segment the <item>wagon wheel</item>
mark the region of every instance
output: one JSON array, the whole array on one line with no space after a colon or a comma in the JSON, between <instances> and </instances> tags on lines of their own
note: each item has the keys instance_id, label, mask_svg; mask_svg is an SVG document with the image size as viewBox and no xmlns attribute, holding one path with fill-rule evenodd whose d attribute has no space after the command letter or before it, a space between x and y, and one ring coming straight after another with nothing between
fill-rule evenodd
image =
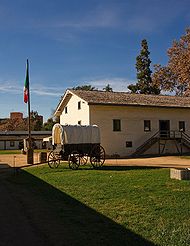
<instances>
[{"instance_id":1,"label":"wagon wheel","mask_svg":"<svg viewBox=\"0 0 190 246\"><path fill-rule=\"evenodd\" d=\"M86 165L88 160L88 156L86 155L81 155L80 158L80 165Z\"/></svg>"},{"instance_id":2,"label":"wagon wheel","mask_svg":"<svg viewBox=\"0 0 190 246\"><path fill-rule=\"evenodd\" d=\"M69 168L74 170L78 169L78 168L80 165L80 155L78 151L72 151L68 158Z\"/></svg>"},{"instance_id":3,"label":"wagon wheel","mask_svg":"<svg viewBox=\"0 0 190 246\"><path fill-rule=\"evenodd\" d=\"M57 168L59 166L60 162L60 156L53 151L51 151L48 156L48 164L50 168Z\"/></svg>"},{"instance_id":4,"label":"wagon wheel","mask_svg":"<svg viewBox=\"0 0 190 246\"><path fill-rule=\"evenodd\" d=\"M94 146L91 152L90 157L90 161L92 165L94 168L98 168L102 166L104 164L105 160L105 152L104 148L100 145L95 145L97 146Z\"/></svg>"}]
</instances>

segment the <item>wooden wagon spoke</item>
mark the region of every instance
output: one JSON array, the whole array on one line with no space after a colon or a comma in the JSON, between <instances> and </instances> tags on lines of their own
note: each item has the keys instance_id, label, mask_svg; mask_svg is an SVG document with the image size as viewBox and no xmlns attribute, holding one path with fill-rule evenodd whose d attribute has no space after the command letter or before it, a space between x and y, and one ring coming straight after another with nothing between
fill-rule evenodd
<instances>
[{"instance_id":1,"label":"wooden wagon spoke","mask_svg":"<svg viewBox=\"0 0 190 246\"><path fill-rule=\"evenodd\" d=\"M90 161L93 167L96 168L100 167L104 164L105 160L105 152L104 148L100 145L96 145L96 147L95 145L91 152L90 159Z\"/></svg>"},{"instance_id":2,"label":"wooden wagon spoke","mask_svg":"<svg viewBox=\"0 0 190 246\"><path fill-rule=\"evenodd\" d=\"M86 165L88 160L88 156L86 155L82 155L80 158L80 165Z\"/></svg>"},{"instance_id":3,"label":"wooden wagon spoke","mask_svg":"<svg viewBox=\"0 0 190 246\"><path fill-rule=\"evenodd\" d=\"M68 161L70 169L71 169L75 170L79 168L80 164L80 155L78 151L72 151L70 155L69 156Z\"/></svg>"},{"instance_id":4,"label":"wooden wagon spoke","mask_svg":"<svg viewBox=\"0 0 190 246\"><path fill-rule=\"evenodd\" d=\"M60 163L60 159L59 154L58 156L55 152L54 154L54 151L51 151L48 156L48 164L50 168L57 168L58 167Z\"/></svg>"}]
</instances>

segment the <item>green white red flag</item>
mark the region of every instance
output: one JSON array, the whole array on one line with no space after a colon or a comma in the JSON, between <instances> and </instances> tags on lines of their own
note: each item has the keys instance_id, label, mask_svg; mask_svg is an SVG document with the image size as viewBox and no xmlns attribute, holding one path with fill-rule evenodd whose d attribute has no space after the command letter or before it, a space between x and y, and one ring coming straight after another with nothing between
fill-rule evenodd
<instances>
[{"instance_id":1,"label":"green white red flag","mask_svg":"<svg viewBox=\"0 0 190 246\"><path fill-rule=\"evenodd\" d=\"M28 58L27 60L26 73L26 77L24 85L24 102L27 103L28 103L29 95L29 71Z\"/></svg>"}]
</instances>

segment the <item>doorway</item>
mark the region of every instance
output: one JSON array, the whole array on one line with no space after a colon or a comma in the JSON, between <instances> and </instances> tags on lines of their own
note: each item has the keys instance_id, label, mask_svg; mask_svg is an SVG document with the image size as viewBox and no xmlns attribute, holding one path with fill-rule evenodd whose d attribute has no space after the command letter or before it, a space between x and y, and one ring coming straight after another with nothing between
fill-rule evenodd
<instances>
[{"instance_id":1,"label":"doorway","mask_svg":"<svg viewBox=\"0 0 190 246\"><path fill-rule=\"evenodd\" d=\"M160 137L163 138L169 138L170 136L170 121L168 120L161 120L159 121L159 125Z\"/></svg>"}]
</instances>

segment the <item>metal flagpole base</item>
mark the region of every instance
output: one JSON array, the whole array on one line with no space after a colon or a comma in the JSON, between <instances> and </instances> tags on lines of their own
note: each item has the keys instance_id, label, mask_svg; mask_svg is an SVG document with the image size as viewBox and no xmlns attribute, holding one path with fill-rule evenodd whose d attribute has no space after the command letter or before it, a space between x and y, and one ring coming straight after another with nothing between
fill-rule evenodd
<instances>
[{"instance_id":1,"label":"metal flagpole base","mask_svg":"<svg viewBox=\"0 0 190 246\"><path fill-rule=\"evenodd\" d=\"M27 163L30 164L34 164L33 155L33 150L34 149L31 148L27 149Z\"/></svg>"}]
</instances>

